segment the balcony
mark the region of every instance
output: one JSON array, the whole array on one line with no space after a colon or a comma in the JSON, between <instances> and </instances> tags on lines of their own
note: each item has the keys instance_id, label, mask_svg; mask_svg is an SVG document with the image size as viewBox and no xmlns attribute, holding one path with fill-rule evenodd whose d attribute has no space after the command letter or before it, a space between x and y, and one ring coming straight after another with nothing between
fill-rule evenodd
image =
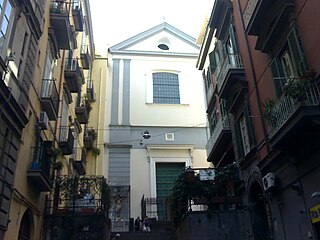
<instances>
[{"instance_id":1,"label":"balcony","mask_svg":"<svg viewBox=\"0 0 320 240\"><path fill-rule=\"evenodd\" d=\"M84 30L83 26L84 24L84 20L82 8L81 4L78 0L74 0L76 1L73 1L73 5L72 12L74 22L75 30L78 31L82 31Z\"/></svg>"},{"instance_id":2,"label":"balcony","mask_svg":"<svg viewBox=\"0 0 320 240\"><path fill-rule=\"evenodd\" d=\"M86 173L86 152L85 148L77 147L74 150L73 156L72 156L74 168L76 169L80 176L81 175L85 175Z\"/></svg>"},{"instance_id":3,"label":"balcony","mask_svg":"<svg viewBox=\"0 0 320 240\"><path fill-rule=\"evenodd\" d=\"M91 63L91 56L89 52L89 46L87 45L83 45L82 44L80 53L81 57L81 61L83 69L90 69Z\"/></svg>"},{"instance_id":4,"label":"balcony","mask_svg":"<svg viewBox=\"0 0 320 240\"><path fill-rule=\"evenodd\" d=\"M221 40L225 39L226 34L228 34L228 31L230 24L232 13L233 8L232 4L232 0L216 0L213 7L209 24L211 28L216 29L216 31L215 35L217 39Z\"/></svg>"},{"instance_id":5,"label":"balcony","mask_svg":"<svg viewBox=\"0 0 320 240\"><path fill-rule=\"evenodd\" d=\"M65 2L61 1L56 1L51 3L50 12L50 18L51 26L53 29L55 34L59 49L70 50L73 48L73 41L72 32L69 20L69 4Z\"/></svg>"},{"instance_id":6,"label":"balcony","mask_svg":"<svg viewBox=\"0 0 320 240\"><path fill-rule=\"evenodd\" d=\"M50 178L51 159L51 155L50 155L48 150L52 148L52 141L46 141L39 147L37 147L31 148L31 152L33 160L27 172L27 177L36 187L40 192L50 191L52 188L52 182Z\"/></svg>"},{"instance_id":7,"label":"balcony","mask_svg":"<svg viewBox=\"0 0 320 240\"><path fill-rule=\"evenodd\" d=\"M60 127L60 131L58 144L61 150L63 155L71 155L73 152L74 141L74 137L72 131L70 127L64 126L66 127Z\"/></svg>"},{"instance_id":8,"label":"balcony","mask_svg":"<svg viewBox=\"0 0 320 240\"><path fill-rule=\"evenodd\" d=\"M294 151L302 148L302 146L310 143L310 147L317 146L315 139L317 139L320 133L319 121L320 119L320 108L319 110L320 98L319 84L315 79L309 80L303 80L299 78L288 80L285 86L283 95L277 99L265 114L266 119L270 126L270 142L273 147L278 147L284 149L290 149ZM287 87L292 85L290 84L299 84L297 88L294 86L290 92L286 91Z\"/></svg>"},{"instance_id":9,"label":"balcony","mask_svg":"<svg viewBox=\"0 0 320 240\"><path fill-rule=\"evenodd\" d=\"M248 1L243 12L243 16L246 32L250 35L258 36L256 48L257 50L261 50L262 52L266 52L270 49L269 45L273 43L278 44L279 35L283 34L283 26L289 27L294 10L295 0L279 0L275 1L261 0L248 0Z\"/></svg>"},{"instance_id":10,"label":"balcony","mask_svg":"<svg viewBox=\"0 0 320 240\"><path fill-rule=\"evenodd\" d=\"M215 85L211 82L208 88L207 92L206 96L207 94L207 102L209 106L210 104L213 99L214 94L215 90Z\"/></svg>"},{"instance_id":11,"label":"balcony","mask_svg":"<svg viewBox=\"0 0 320 240\"><path fill-rule=\"evenodd\" d=\"M89 101L85 98L79 98L78 96L78 103L75 109L75 113L80 124L87 124L89 119L89 115L91 108Z\"/></svg>"},{"instance_id":12,"label":"balcony","mask_svg":"<svg viewBox=\"0 0 320 240\"><path fill-rule=\"evenodd\" d=\"M94 87L93 80L89 79L87 79L87 99L91 102L95 102L96 100L96 94L94 90Z\"/></svg>"},{"instance_id":13,"label":"balcony","mask_svg":"<svg viewBox=\"0 0 320 240\"><path fill-rule=\"evenodd\" d=\"M68 58L66 62L64 72L65 79L71 93L76 93L80 94L81 92L82 85L84 84L84 78L82 68L79 67L78 63L78 59L72 59Z\"/></svg>"},{"instance_id":14,"label":"balcony","mask_svg":"<svg viewBox=\"0 0 320 240\"><path fill-rule=\"evenodd\" d=\"M91 149L93 148L93 144L96 138L96 132L94 128L86 128L84 132L84 144L86 148L87 149Z\"/></svg>"},{"instance_id":15,"label":"balcony","mask_svg":"<svg viewBox=\"0 0 320 240\"><path fill-rule=\"evenodd\" d=\"M222 98L227 98L227 95L231 87L237 83L246 82L245 77L244 69L242 64L241 59L239 54L228 54L223 60L220 64L220 66L216 68L216 70L214 74L217 79L217 87L219 95Z\"/></svg>"},{"instance_id":16,"label":"balcony","mask_svg":"<svg viewBox=\"0 0 320 240\"><path fill-rule=\"evenodd\" d=\"M108 208L109 210L108 200L110 197L109 188L104 177L102 176L83 176L72 178L69 176L60 176L55 179L54 186L55 186L47 196L45 206L45 218L50 223L49 227L51 232L55 231L60 233L60 236L69 236L70 239L90 239L92 240L107 239L109 234L108 217ZM67 222L65 219L71 220Z\"/></svg>"},{"instance_id":17,"label":"balcony","mask_svg":"<svg viewBox=\"0 0 320 240\"><path fill-rule=\"evenodd\" d=\"M232 140L230 124L228 114L221 119L219 120L214 129L210 138L207 143L206 147L208 155L208 159L207 160L216 164L220 161L226 151L228 145Z\"/></svg>"},{"instance_id":18,"label":"balcony","mask_svg":"<svg viewBox=\"0 0 320 240\"><path fill-rule=\"evenodd\" d=\"M43 79L42 84L40 102L41 100L41 105L43 109L47 114L49 119L52 120L57 120L58 113L59 107L59 96L58 91L56 85L56 80L54 79Z\"/></svg>"}]
</instances>

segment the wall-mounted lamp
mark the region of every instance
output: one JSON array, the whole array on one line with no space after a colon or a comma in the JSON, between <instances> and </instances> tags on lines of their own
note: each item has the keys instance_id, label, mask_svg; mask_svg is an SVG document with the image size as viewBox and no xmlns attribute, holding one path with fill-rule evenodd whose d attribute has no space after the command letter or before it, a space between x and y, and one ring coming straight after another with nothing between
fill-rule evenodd
<instances>
[{"instance_id":1,"label":"wall-mounted lamp","mask_svg":"<svg viewBox=\"0 0 320 240\"><path fill-rule=\"evenodd\" d=\"M149 139L151 136L148 130L145 130L142 136L143 136L144 139Z\"/></svg>"}]
</instances>

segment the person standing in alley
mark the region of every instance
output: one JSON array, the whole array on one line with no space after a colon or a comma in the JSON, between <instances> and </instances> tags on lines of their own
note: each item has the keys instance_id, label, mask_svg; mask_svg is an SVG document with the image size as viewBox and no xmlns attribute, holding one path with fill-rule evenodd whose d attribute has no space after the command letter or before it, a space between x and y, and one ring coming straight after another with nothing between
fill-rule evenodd
<instances>
[{"instance_id":1,"label":"person standing in alley","mask_svg":"<svg viewBox=\"0 0 320 240\"><path fill-rule=\"evenodd\" d=\"M144 227L145 231L150 232L150 223L148 217L146 216L144 220Z\"/></svg>"},{"instance_id":2,"label":"person standing in alley","mask_svg":"<svg viewBox=\"0 0 320 240\"><path fill-rule=\"evenodd\" d=\"M141 221L139 217L139 215L135 220L135 231L140 231L140 225Z\"/></svg>"}]
</instances>

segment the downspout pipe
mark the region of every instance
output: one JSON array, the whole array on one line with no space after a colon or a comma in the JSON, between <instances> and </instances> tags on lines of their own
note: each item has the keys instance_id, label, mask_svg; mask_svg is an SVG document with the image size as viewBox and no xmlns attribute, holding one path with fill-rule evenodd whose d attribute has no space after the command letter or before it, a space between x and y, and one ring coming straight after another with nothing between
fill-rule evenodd
<instances>
[{"instance_id":1,"label":"downspout pipe","mask_svg":"<svg viewBox=\"0 0 320 240\"><path fill-rule=\"evenodd\" d=\"M247 37L245 33L245 26L244 21L243 19L239 0L236 0L238 13L239 15L242 31L244 34L245 44L246 52L248 53L249 59L250 68L251 68L252 77L254 85L254 89L255 91L258 104L259 114L261 121L261 122L263 129L264 139L264 143L266 144L268 155L270 152L270 146L268 142L268 132L267 132L265 120L264 121L263 114L261 100L258 86L257 85L257 81L254 67L250 49Z\"/></svg>"}]
</instances>

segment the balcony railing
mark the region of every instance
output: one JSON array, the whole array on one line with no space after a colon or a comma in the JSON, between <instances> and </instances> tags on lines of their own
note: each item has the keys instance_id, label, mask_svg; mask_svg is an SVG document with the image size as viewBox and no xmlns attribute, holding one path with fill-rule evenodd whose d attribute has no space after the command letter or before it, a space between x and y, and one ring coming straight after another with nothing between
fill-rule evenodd
<instances>
[{"instance_id":1,"label":"balcony railing","mask_svg":"<svg viewBox=\"0 0 320 240\"><path fill-rule=\"evenodd\" d=\"M73 153L74 139L74 137L71 128L67 126L63 127L60 127L60 131L59 140L58 144L64 156L65 155L70 155Z\"/></svg>"},{"instance_id":2,"label":"balcony railing","mask_svg":"<svg viewBox=\"0 0 320 240\"><path fill-rule=\"evenodd\" d=\"M301 92L301 94L296 94L292 93L284 92L282 96L276 100L273 106L268 113L268 121L271 127L270 137L276 134L295 114L299 109L303 108L314 107L318 107L320 103L320 93L318 84L314 81L304 80L299 78L295 79L289 79L287 85L299 83L296 81L305 81L305 86L301 88L296 88L296 90ZM290 94L296 97L287 96Z\"/></svg>"},{"instance_id":3,"label":"balcony railing","mask_svg":"<svg viewBox=\"0 0 320 240\"><path fill-rule=\"evenodd\" d=\"M72 13L75 27L76 32L77 31L82 31L85 29L83 28L84 20L83 13L81 4L78 0L74 0L73 3Z\"/></svg>"},{"instance_id":4,"label":"balcony railing","mask_svg":"<svg viewBox=\"0 0 320 240\"><path fill-rule=\"evenodd\" d=\"M93 144L96 138L96 132L94 128L86 128L84 132L84 144L87 149L91 149L93 148Z\"/></svg>"},{"instance_id":5,"label":"balcony railing","mask_svg":"<svg viewBox=\"0 0 320 240\"><path fill-rule=\"evenodd\" d=\"M52 187L52 183L50 177L51 161L51 157L52 157L49 152L49 148L50 150L52 146L52 141L46 141L40 146L31 148L31 152L33 161L32 162L27 172L28 179L34 183L37 187L38 190L43 191L50 191Z\"/></svg>"},{"instance_id":6,"label":"balcony railing","mask_svg":"<svg viewBox=\"0 0 320 240\"><path fill-rule=\"evenodd\" d=\"M78 63L78 59L72 59L70 58L66 60L66 61L64 73L65 78L69 88L70 92L79 94L81 93L82 83L83 85L85 81L84 80L83 72L82 68L80 68Z\"/></svg>"},{"instance_id":7,"label":"balcony railing","mask_svg":"<svg viewBox=\"0 0 320 240\"><path fill-rule=\"evenodd\" d=\"M73 48L72 32L69 19L69 3L61 1L54 1L52 2L51 3L50 14L50 18L51 26L54 30L59 49L69 50Z\"/></svg>"},{"instance_id":8,"label":"balcony railing","mask_svg":"<svg viewBox=\"0 0 320 240\"><path fill-rule=\"evenodd\" d=\"M59 98L58 91L56 85L56 80L54 79L43 79L42 83L41 94L41 103L42 107L46 112L50 120L56 120L57 118L59 107Z\"/></svg>"},{"instance_id":9,"label":"balcony railing","mask_svg":"<svg viewBox=\"0 0 320 240\"><path fill-rule=\"evenodd\" d=\"M107 215L109 206L108 204L109 188L106 182L106 179L102 176L90 176L81 176L78 178L72 178L69 176L60 176L55 180L54 185L55 186L47 197L46 202L46 216L54 215L79 214L98 214Z\"/></svg>"},{"instance_id":10,"label":"balcony railing","mask_svg":"<svg viewBox=\"0 0 320 240\"><path fill-rule=\"evenodd\" d=\"M230 116L226 115L219 120L214 129L210 138L207 143L206 147L208 155L210 155L212 151L214 151L217 145L218 145L218 141L223 133L226 132L231 132L230 125L229 117Z\"/></svg>"},{"instance_id":11,"label":"balcony railing","mask_svg":"<svg viewBox=\"0 0 320 240\"><path fill-rule=\"evenodd\" d=\"M81 61L83 69L90 69L91 63L91 56L89 50L89 46L87 45L83 45L82 44L80 53L81 57Z\"/></svg>"},{"instance_id":12,"label":"balcony railing","mask_svg":"<svg viewBox=\"0 0 320 240\"><path fill-rule=\"evenodd\" d=\"M76 147L75 149L74 147L74 152L72 157L74 166L74 168L78 171L79 175L85 175L86 173L86 152L85 148L80 147Z\"/></svg>"},{"instance_id":13,"label":"balcony railing","mask_svg":"<svg viewBox=\"0 0 320 240\"><path fill-rule=\"evenodd\" d=\"M91 102L95 102L96 100L96 94L94 90L94 87L93 80L89 79L87 79L87 99Z\"/></svg>"},{"instance_id":14,"label":"balcony railing","mask_svg":"<svg viewBox=\"0 0 320 240\"><path fill-rule=\"evenodd\" d=\"M85 98L78 97L77 105L75 109L75 113L80 124L87 124L89 119L89 115L91 108L89 101Z\"/></svg>"},{"instance_id":15,"label":"balcony railing","mask_svg":"<svg viewBox=\"0 0 320 240\"><path fill-rule=\"evenodd\" d=\"M214 92L215 88L214 90L215 85L211 82L208 88L207 95L207 103L209 104L211 101L214 94Z\"/></svg>"},{"instance_id":16,"label":"balcony railing","mask_svg":"<svg viewBox=\"0 0 320 240\"><path fill-rule=\"evenodd\" d=\"M243 67L240 56L239 54L228 54L225 58L221 63L221 68L220 66L216 68L215 74L217 77L217 84L218 92L220 93L223 86L224 85L226 84L228 72L234 69L238 70L239 69L243 69Z\"/></svg>"}]
</instances>

